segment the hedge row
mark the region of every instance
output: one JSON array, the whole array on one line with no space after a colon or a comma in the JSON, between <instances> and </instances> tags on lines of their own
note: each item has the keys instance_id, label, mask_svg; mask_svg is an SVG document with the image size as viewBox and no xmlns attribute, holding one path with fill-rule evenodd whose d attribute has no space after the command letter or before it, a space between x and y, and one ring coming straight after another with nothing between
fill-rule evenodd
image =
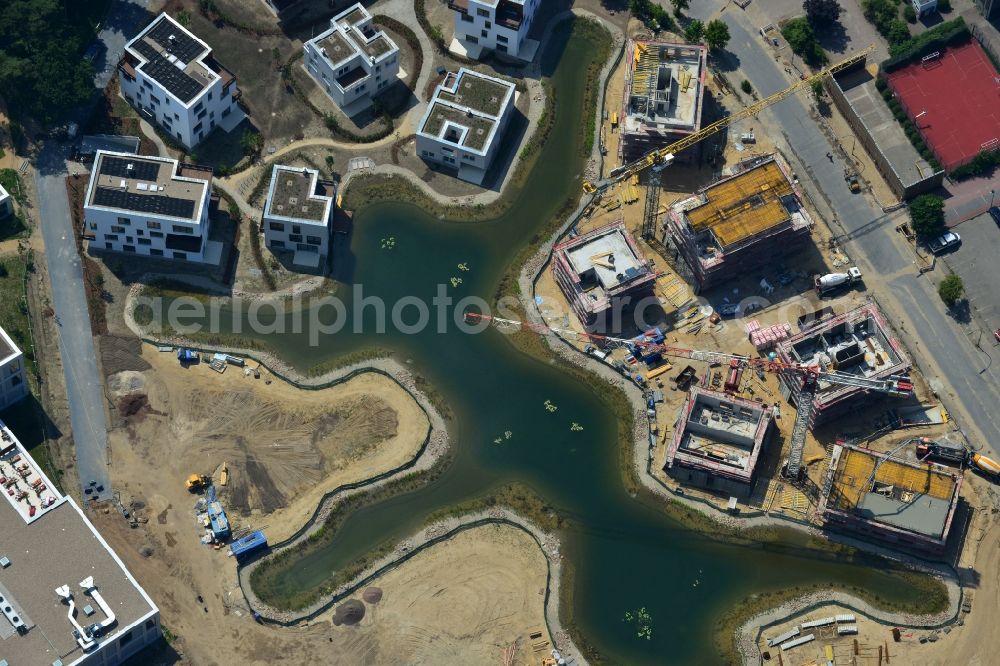
<instances>
[{"instance_id":1,"label":"hedge row","mask_svg":"<svg viewBox=\"0 0 1000 666\"><path fill-rule=\"evenodd\" d=\"M381 27L386 28L402 36L414 55L414 61L412 64L412 86L415 86L421 72L424 60L423 50L417 37L413 30L401 22L391 17L379 14L373 17L373 22ZM405 97L402 102L405 103Z\"/></svg>"},{"instance_id":2,"label":"hedge row","mask_svg":"<svg viewBox=\"0 0 1000 666\"><path fill-rule=\"evenodd\" d=\"M958 180L962 180L973 177L984 176L989 176L998 167L1000 167L1000 148L988 151L984 150L977 154L973 160L966 164L955 169L949 174L951 178Z\"/></svg>"},{"instance_id":3,"label":"hedge row","mask_svg":"<svg viewBox=\"0 0 1000 666\"><path fill-rule=\"evenodd\" d=\"M963 18L959 17L951 21L943 23L901 43L890 45L889 50L891 57L882 63L880 67L883 72L889 72L899 69L916 60L936 51L941 51L950 46L961 43L971 37L971 33Z\"/></svg>"}]
</instances>

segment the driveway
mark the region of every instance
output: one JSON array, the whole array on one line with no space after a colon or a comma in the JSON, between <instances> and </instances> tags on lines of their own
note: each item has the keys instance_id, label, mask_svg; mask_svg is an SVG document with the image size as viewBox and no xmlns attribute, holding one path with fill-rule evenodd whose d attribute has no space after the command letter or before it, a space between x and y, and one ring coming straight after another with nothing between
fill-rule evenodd
<instances>
[{"instance_id":1,"label":"driveway","mask_svg":"<svg viewBox=\"0 0 1000 666\"><path fill-rule=\"evenodd\" d=\"M886 286L876 294L927 378L940 394L947 408L960 419L973 446L1000 452L1000 416L996 408L1000 401L1000 365L983 372L985 357L973 345L962 328L948 316L929 277L916 275L913 253L894 230L897 218L906 214L886 215L866 197L850 193L843 179L844 163L836 156L831 163L825 155L835 151L803 102L804 95L791 97L763 112L772 127L780 127L784 137L798 159L798 174L807 176L815 184L806 188L823 216L844 231L845 247L866 273L880 276ZM739 60L741 70L763 97L779 91L791 83L765 50L751 22L740 12L724 12L723 19L729 26L732 38L728 48Z\"/></svg>"}]
</instances>

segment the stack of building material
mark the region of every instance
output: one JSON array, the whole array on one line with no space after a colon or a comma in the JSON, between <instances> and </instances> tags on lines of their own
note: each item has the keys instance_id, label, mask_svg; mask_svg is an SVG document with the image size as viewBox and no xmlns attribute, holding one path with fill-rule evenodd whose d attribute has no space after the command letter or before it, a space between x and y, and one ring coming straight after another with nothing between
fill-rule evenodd
<instances>
[{"instance_id":1,"label":"stack of building material","mask_svg":"<svg viewBox=\"0 0 1000 666\"><path fill-rule=\"evenodd\" d=\"M763 328L754 320L747 327L750 340L758 351L768 350L774 347L777 343L786 339L791 335L791 327L789 323L777 324ZM756 324L758 325L751 331L750 326Z\"/></svg>"}]
</instances>

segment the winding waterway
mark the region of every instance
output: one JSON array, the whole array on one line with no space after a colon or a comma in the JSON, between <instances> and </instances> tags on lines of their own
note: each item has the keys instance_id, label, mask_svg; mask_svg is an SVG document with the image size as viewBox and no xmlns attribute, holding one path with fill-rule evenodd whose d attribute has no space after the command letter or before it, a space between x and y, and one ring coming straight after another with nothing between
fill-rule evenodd
<instances>
[{"instance_id":1,"label":"winding waterway","mask_svg":"<svg viewBox=\"0 0 1000 666\"><path fill-rule=\"evenodd\" d=\"M332 541L274 572L277 583L293 590L312 589L322 584L333 572L384 541L402 539L419 527L431 512L480 495L501 484L517 481L530 487L568 521L562 551L575 574L569 587L571 620L581 636L612 664L719 663L711 641L714 622L723 610L755 592L816 583L856 585L895 601L913 601L916 593L883 571L834 559L826 553L810 550L794 535L778 544L737 545L721 542L665 516L658 503L630 496L623 484L616 418L595 392L550 366L521 354L496 330L472 336L458 331L374 334L374 309L364 313L365 333L344 332L322 338L318 347L309 347L307 332L257 336L272 352L301 369L371 345L387 348L429 380L455 413L450 432L455 455L446 472L424 488L366 506L347 517ZM384 203L371 206L356 215L350 258L342 261L338 273L389 303L408 295L431 301L440 283L454 296L479 295L489 300L517 249L525 245L566 200L579 192L584 121L582 105L586 67L597 51L589 37L557 29L544 58L557 66L547 73L557 93L556 123L517 202L501 218L479 224L441 222L410 206ZM636 637L636 627L623 621L624 612L645 607L654 620L651 639ZM498 444L493 441L507 430L512 436ZM456 288L448 282L453 275L464 279ZM548 400L559 408L551 413L542 406ZM583 431L570 431L573 422L583 425Z\"/></svg>"}]
</instances>

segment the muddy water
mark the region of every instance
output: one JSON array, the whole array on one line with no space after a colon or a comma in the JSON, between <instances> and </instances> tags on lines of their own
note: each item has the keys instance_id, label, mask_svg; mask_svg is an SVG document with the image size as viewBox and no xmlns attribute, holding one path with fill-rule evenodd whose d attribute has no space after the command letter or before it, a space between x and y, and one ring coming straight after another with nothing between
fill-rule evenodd
<instances>
[{"instance_id":1,"label":"muddy water","mask_svg":"<svg viewBox=\"0 0 1000 666\"><path fill-rule=\"evenodd\" d=\"M729 545L668 519L657 505L630 496L622 484L615 418L598 395L560 373L557 368L523 357L497 330L471 336L450 326L448 332L377 333L377 311L349 307L352 324L311 348L306 332L258 336L265 345L300 369L372 345L390 349L428 379L453 408L454 461L440 479L419 490L374 504L351 514L330 543L276 570L274 583L289 590L315 589L340 567L384 541L406 537L434 511L488 492L491 487L516 480L529 486L569 521L563 552L574 570L570 611L581 636L613 664L719 663L712 645L712 626L722 610L753 593L803 584L830 582L861 586L888 599L911 601L916 594L886 572L842 561L800 545L792 535L781 544ZM490 299L515 250L529 241L567 197L580 192L582 107L585 67L596 51L588 37L561 32L544 55L558 96L555 127L517 203L501 218L480 224L444 223L408 206L378 204L358 213L349 255L339 266L347 281L342 295L354 284L390 303L411 295L429 302L441 284L457 298L474 294ZM635 626L623 621L625 613L644 607L652 618L651 638L638 638ZM554 413L544 409L546 400L558 408ZM451 277L463 278L458 287L451 286ZM356 318L362 333L351 333ZM573 422L584 430L571 431Z\"/></svg>"}]
</instances>

